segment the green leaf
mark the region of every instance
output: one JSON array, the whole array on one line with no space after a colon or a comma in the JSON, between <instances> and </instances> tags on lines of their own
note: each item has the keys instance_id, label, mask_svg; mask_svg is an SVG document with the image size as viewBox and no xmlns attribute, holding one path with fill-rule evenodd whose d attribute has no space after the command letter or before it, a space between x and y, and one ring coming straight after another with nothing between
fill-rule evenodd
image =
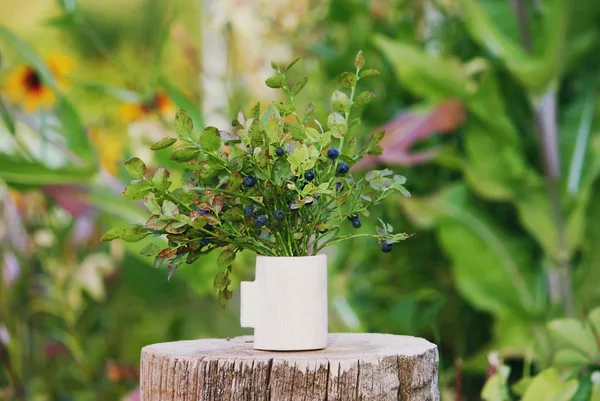
<instances>
[{"instance_id":1,"label":"green leaf","mask_svg":"<svg viewBox=\"0 0 600 401\"><path fill-rule=\"evenodd\" d=\"M345 119L340 113L334 112L329 115L328 120L328 127L331 132L333 137L340 138L344 137L348 130L347 123Z\"/></svg>"},{"instance_id":2,"label":"green leaf","mask_svg":"<svg viewBox=\"0 0 600 401\"><path fill-rule=\"evenodd\" d=\"M355 98L354 102L357 107L363 106L367 104L372 101L375 97L374 93L369 91L365 91L360 94Z\"/></svg>"},{"instance_id":3,"label":"green leaf","mask_svg":"<svg viewBox=\"0 0 600 401\"><path fill-rule=\"evenodd\" d=\"M151 193L146 196L145 196L143 200L146 207L150 213L154 215L159 214L161 213L161 209L157 202L155 195Z\"/></svg>"},{"instance_id":4,"label":"green leaf","mask_svg":"<svg viewBox=\"0 0 600 401\"><path fill-rule=\"evenodd\" d=\"M379 76L380 74L380 72L378 70L374 69L366 69L368 70L361 71L359 75L360 79L367 79L373 77Z\"/></svg>"},{"instance_id":5,"label":"green leaf","mask_svg":"<svg viewBox=\"0 0 600 401\"><path fill-rule=\"evenodd\" d=\"M134 178L139 179L143 179L145 175L146 171L146 167L143 161L136 157L129 159L125 164L125 168L128 173Z\"/></svg>"},{"instance_id":6,"label":"green leaf","mask_svg":"<svg viewBox=\"0 0 600 401\"><path fill-rule=\"evenodd\" d=\"M558 372L554 367L543 371L535 376L527 388L521 400L524 401L569 401L576 391L578 384L577 379L574 378L565 382L560 377Z\"/></svg>"},{"instance_id":7,"label":"green leaf","mask_svg":"<svg viewBox=\"0 0 600 401\"><path fill-rule=\"evenodd\" d=\"M493 375L489 377L484 386L481 393L481 398L485 401L506 401L510 400L507 383L511 369L507 366L501 365Z\"/></svg>"},{"instance_id":8,"label":"green leaf","mask_svg":"<svg viewBox=\"0 0 600 401\"><path fill-rule=\"evenodd\" d=\"M121 240L128 242L135 242L139 241L144 238L150 234L144 227L140 226L135 226L128 229L123 230L121 234Z\"/></svg>"},{"instance_id":9,"label":"green leaf","mask_svg":"<svg viewBox=\"0 0 600 401\"><path fill-rule=\"evenodd\" d=\"M451 96L467 100L476 87L476 83L470 78L468 70L462 65L458 59L444 57L433 57L415 45L410 45L378 35L375 39L375 44L392 64L397 78L411 91L429 100L444 100Z\"/></svg>"},{"instance_id":10,"label":"green leaf","mask_svg":"<svg viewBox=\"0 0 600 401\"><path fill-rule=\"evenodd\" d=\"M231 283L229 276L229 270L218 273L215 277L213 283L213 287L217 295L219 301L223 307L226 305L226 301L231 298L232 294L228 289L228 287Z\"/></svg>"},{"instance_id":11,"label":"green leaf","mask_svg":"<svg viewBox=\"0 0 600 401\"><path fill-rule=\"evenodd\" d=\"M176 215L179 214L179 207L173 202L169 200L164 200L162 206L162 213L163 215L171 217Z\"/></svg>"},{"instance_id":12,"label":"green leaf","mask_svg":"<svg viewBox=\"0 0 600 401\"><path fill-rule=\"evenodd\" d=\"M148 182L144 181L138 181L140 182L135 182L131 184L126 187L123 193L124 198L128 200L141 200L150 192L151 186Z\"/></svg>"},{"instance_id":13,"label":"green leaf","mask_svg":"<svg viewBox=\"0 0 600 401\"><path fill-rule=\"evenodd\" d=\"M180 108L177 110L175 118L175 126L176 132L179 138L184 139L190 139L194 126L191 117L186 110Z\"/></svg>"},{"instance_id":14,"label":"green leaf","mask_svg":"<svg viewBox=\"0 0 600 401\"><path fill-rule=\"evenodd\" d=\"M5 125L8 130L13 136L16 135L16 128L14 120L8 111L5 104L4 105L4 101L0 100L0 116Z\"/></svg>"},{"instance_id":15,"label":"green leaf","mask_svg":"<svg viewBox=\"0 0 600 401\"><path fill-rule=\"evenodd\" d=\"M162 167L158 167L152 176L151 181L153 186L158 190L163 192L168 190L171 185L171 181L169 179L170 174L167 170Z\"/></svg>"},{"instance_id":16,"label":"green leaf","mask_svg":"<svg viewBox=\"0 0 600 401\"><path fill-rule=\"evenodd\" d=\"M125 229L120 228L113 228L109 230L99 239L102 241L112 241L112 240L120 238Z\"/></svg>"},{"instance_id":17,"label":"green leaf","mask_svg":"<svg viewBox=\"0 0 600 401\"><path fill-rule=\"evenodd\" d=\"M292 96L294 96L298 94L304 87L306 84L308 80L308 77L304 77L303 79L295 84L291 91Z\"/></svg>"},{"instance_id":18,"label":"green leaf","mask_svg":"<svg viewBox=\"0 0 600 401\"><path fill-rule=\"evenodd\" d=\"M174 151L170 154L170 159L179 162L188 162L194 159L199 155L200 151L198 148L190 146L188 148L187 146L181 148Z\"/></svg>"},{"instance_id":19,"label":"green leaf","mask_svg":"<svg viewBox=\"0 0 600 401\"><path fill-rule=\"evenodd\" d=\"M148 257L153 257L157 255L159 253L160 249L156 244L152 243L151 243L147 245L140 251L141 256L142 255Z\"/></svg>"},{"instance_id":20,"label":"green leaf","mask_svg":"<svg viewBox=\"0 0 600 401\"><path fill-rule=\"evenodd\" d=\"M349 112L351 108L353 103L345 93L337 90L332 93L331 99L331 103L332 109L336 112L344 113Z\"/></svg>"},{"instance_id":21,"label":"green leaf","mask_svg":"<svg viewBox=\"0 0 600 401\"><path fill-rule=\"evenodd\" d=\"M357 80L355 73L345 72L340 75L339 80L340 84L344 87L350 89L356 84L356 80Z\"/></svg>"},{"instance_id":22,"label":"green leaf","mask_svg":"<svg viewBox=\"0 0 600 401\"><path fill-rule=\"evenodd\" d=\"M281 74L277 74L265 80L265 83L268 87L276 89L276 88L280 88L282 87L284 83L284 79L282 75Z\"/></svg>"},{"instance_id":23,"label":"green leaf","mask_svg":"<svg viewBox=\"0 0 600 401\"><path fill-rule=\"evenodd\" d=\"M443 250L451 260L456 282L459 292L477 308L502 316L513 314L524 318L539 315L544 310L545 296L540 285L544 277L541 271L532 269L530 242L503 232L496 224L467 202L467 192L465 186L457 185L446 189L433 198L429 199L427 203L438 216L438 233Z\"/></svg>"},{"instance_id":24,"label":"green leaf","mask_svg":"<svg viewBox=\"0 0 600 401\"><path fill-rule=\"evenodd\" d=\"M297 57L299 58L296 58L290 62L287 66L285 71L287 72L288 71L302 58Z\"/></svg>"},{"instance_id":25,"label":"green leaf","mask_svg":"<svg viewBox=\"0 0 600 401\"><path fill-rule=\"evenodd\" d=\"M312 143L316 143L320 142L322 135L322 133L316 129L311 127L307 127L305 131L308 141Z\"/></svg>"},{"instance_id":26,"label":"green leaf","mask_svg":"<svg viewBox=\"0 0 600 401\"><path fill-rule=\"evenodd\" d=\"M362 49L361 52L360 50L355 58L354 64L357 70L359 70L363 68L365 64L365 60L364 55Z\"/></svg>"},{"instance_id":27,"label":"green leaf","mask_svg":"<svg viewBox=\"0 0 600 401\"><path fill-rule=\"evenodd\" d=\"M151 150L159 150L167 148L174 144L177 140L176 138L165 138L155 143L151 146Z\"/></svg>"},{"instance_id":28,"label":"green leaf","mask_svg":"<svg viewBox=\"0 0 600 401\"><path fill-rule=\"evenodd\" d=\"M214 152L220 149L221 145L221 138L219 132L219 130L215 127L210 126L210 127L205 128L202 132L200 136L199 142L201 146L205 151L210 152Z\"/></svg>"},{"instance_id":29,"label":"green leaf","mask_svg":"<svg viewBox=\"0 0 600 401\"><path fill-rule=\"evenodd\" d=\"M575 319L569 318L564 318L562 319L555 319L547 324L547 328L555 343L559 347L564 347L579 351L592 359L592 357L598 354L598 346L596 343L594 335L589 326Z\"/></svg>"},{"instance_id":30,"label":"green leaf","mask_svg":"<svg viewBox=\"0 0 600 401\"><path fill-rule=\"evenodd\" d=\"M235 259L236 255L236 252L229 248L226 249L222 251L217 260L217 263L218 267L223 269L228 267L232 264Z\"/></svg>"},{"instance_id":31,"label":"green leaf","mask_svg":"<svg viewBox=\"0 0 600 401\"><path fill-rule=\"evenodd\" d=\"M251 118L258 119L260 116L260 102L257 102L253 108L251 110L249 114L249 118Z\"/></svg>"},{"instance_id":32,"label":"green leaf","mask_svg":"<svg viewBox=\"0 0 600 401\"><path fill-rule=\"evenodd\" d=\"M314 120L314 104L313 102L309 102L306 107L303 121L304 125L307 125Z\"/></svg>"}]
</instances>

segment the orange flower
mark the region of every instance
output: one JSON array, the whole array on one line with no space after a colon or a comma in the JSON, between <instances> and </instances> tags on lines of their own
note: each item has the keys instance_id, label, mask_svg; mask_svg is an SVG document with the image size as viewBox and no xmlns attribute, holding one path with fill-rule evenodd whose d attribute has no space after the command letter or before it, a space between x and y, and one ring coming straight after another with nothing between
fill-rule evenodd
<instances>
[{"instance_id":1,"label":"orange flower","mask_svg":"<svg viewBox=\"0 0 600 401\"><path fill-rule=\"evenodd\" d=\"M127 138L122 135L114 133L110 133L98 128L90 128L89 131L91 141L94 145L98 153L100 164L109 174L116 176L118 173L122 164Z\"/></svg>"},{"instance_id":2,"label":"orange flower","mask_svg":"<svg viewBox=\"0 0 600 401\"><path fill-rule=\"evenodd\" d=\"M162 91L158 91L150 100L142 103L134 103L132 102L121 105L119 113L120 119L125 122L131 122L139 120L150 115L155 112L159 113L162 117L169 117L175 112L175 107L172 101L168 95Z\"/></svg>"},{"instance_id":3,"label":"orange flower","mask_svg":"<svg viewBox=\"0 0 600 401\"><path fill-rule=\"evenodd\" d=\"M54 105L56 100L54 92L50 86L43 82L39 73L35 69L30 66L23 66L16 69L8 78L4 89L10 101L15 104L22 103L25 110L29 112L36 111L39 107L49 108ZM72 71L74 64L71 58L60 54L52 54L46 60L49 69L56 81L57 87L62 88L66 87L65 77Z\"/></svg>"}]
</instances>

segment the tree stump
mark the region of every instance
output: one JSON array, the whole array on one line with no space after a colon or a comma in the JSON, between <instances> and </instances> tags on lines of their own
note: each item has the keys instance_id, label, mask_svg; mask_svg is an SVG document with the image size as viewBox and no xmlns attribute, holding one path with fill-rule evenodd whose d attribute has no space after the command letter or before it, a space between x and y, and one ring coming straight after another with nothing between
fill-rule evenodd
<instances>
[{"instance_id":1,"label":"tree stump","mask_svg":"<svg viewBox=\"0 0 600 401\"><path fill-rule=\"evenodd\" d=\"M424 400L439 400L438 381L438 353L435 345L421 338L380 334L330 334L328 348L318 351L296 352L270 352L253 350L251 336L239 337L230 340L212 339L173 342L150 345L143 348L141 358L141 401L184 401L325 400L329 401L370 400L380 401L389 400L417 401Z\"/></svg>"}]
</instances>

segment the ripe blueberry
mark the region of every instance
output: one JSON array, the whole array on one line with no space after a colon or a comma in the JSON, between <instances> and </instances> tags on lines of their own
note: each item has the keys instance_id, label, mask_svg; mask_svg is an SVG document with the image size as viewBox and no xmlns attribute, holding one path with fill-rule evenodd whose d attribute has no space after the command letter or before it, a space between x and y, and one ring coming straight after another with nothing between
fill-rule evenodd
<instances>
[{"instance_id":1,"label":"ripe blueberry","mask_svg":"<svg viewBox=\"0 0 600 401\"><path fill-rule=\"evenodd\" d=\"M349 166L346 162L340 162L338 165L337 169L337 173L340 174L345 174L348 172L350 167Z\"/></svg>"},{"instance_id":2,"label":"ripe blueberry","mask_svg":"<svg viewBox=\"0 0 600 401\"><path fill-rule=\"evenodd\" d=\"M339 192L343 189L343 183L341 182L336 182L336 191Z\"/></svg>"},{"instance_id":3,"label":"ripe blueberry","mask_svg":"<svg viewBox=\"0 0 600 401\"><path fill-rule=\"evenodd\" d=\"M381 249L384 253L388 253L391 252L394 244L392 242L386 241L381 245Z\"/></svg>"},{"instance_id":4,"label":"ripe blueberry","mask_svg":"<svg viewBox=\"0 0 600 401\"><path fill-rule=\"evenodd\" d=\"M328 150L327 155L329 159L334 160L338 158L339 156L339 150L336 148L332 148Z\"/></svg>"},{"instance_id":5,"label":"ripe blueberry","mask_svg":"<svg viewBox=\"0 0 600 401\"><path fill-rule=\"evenodd\" d=\"M280 157L284 155L284 149L282 147L278 147L277 149L276 147L276 154L279 158Z\"/></svg>"},{"instance_id":6,"label":"ripe blueberry","mask_svg":"<svg viewBox=\"0 0 600 401\"><path fill-rule=\"evenodd\" d=\"M353 219L352 222L353 227L357 229L361 227L362 226L361 222L358 217L357 217Z\"/></svg>"},{"instance_id":7,"label":"ripe blueberry","mask_svg":"<svg viewBox=\"0 0 600 401\"><path fill-rule=\"evenodd\" d=\"M276 210L274 213L274 218L277 220L283 220L285 216L283 211L281 210Z\"/></svg>"},{"instance_id":8,"label":"ripe blueberry","mask_svg":"<svg viewBox=\"0 0 600 401\"><path fill-rule=\"evenodd\" d=\"M246 205L244 209L244 213L246 217L251 217L254 215L254 211L255 209L253 205Z\"/></svg>"},{"instance_id":9,"label":"ripe blueberry","mask_svg":"<svg viewBox=\"0 0 600 401\"><path fill-rule=\"evenodd\" d=\"M309 170L305 172L304 177L307 181L311 181L315 178L315 174L314 174L313 170Z\"/></svg>"},{"instance_id":10,"label":"ripe blueberry","mask_svg":"<svg viewBox=\"0 0 600 401\"><path fill-rule=\"evenodd\" d=\"M264 226L267 222L267 216L265 215L259 215L255 221L256 226L260 227Z\"/></svg>"},{"instance_id":11,"label":"ripe blueberry","mask_svg":"<svg viewBox=\"0 0 600 401\"><path fill-rule=\"evenodd\" d=\"M246 176L245 178L244 176L243 182L244 186L249 187L253 187L256 183L256 178L252 176Z\"/></svg>"}]
</instances>

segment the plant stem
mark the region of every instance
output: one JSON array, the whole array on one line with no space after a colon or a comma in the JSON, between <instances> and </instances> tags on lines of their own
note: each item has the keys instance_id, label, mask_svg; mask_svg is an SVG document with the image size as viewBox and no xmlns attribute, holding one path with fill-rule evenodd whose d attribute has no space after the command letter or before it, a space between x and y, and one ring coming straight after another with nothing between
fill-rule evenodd
<instances>
[{"instance_id":1,"label":"plant stem","mask_svg":"<svg viewBox=\"0 0 600 401\"><path fill-rule=\"evenodd\" d=\"M558 143L557 111L556 106L557 99L556 94L556 88L550 86L535 106L536 114L537 131L540 140L542 157L544 161L544 171L548 194L551 203L552 217L557 234L556 251L556 256L548 274L548 288L551 301L561 304L565 313L570 316L574 315L574 304L572 290L572 277L566 235L566 226L559 188L560 169ZM531 52L531 41L525 6L522 0L513 0L514 7L516 12L521 35L522 44L526 51Z\"/></svg>"},{"instance_id":2,"label":"plant stem","mask_svg":"<svg viewBox=\"0 0 600 401\"><path fill-rule=\"evenodd\" d=\"M550 88L536 106L536 113L537 129L541 145L545 177L549 197L551 203L552 217L557 235L556 250L548 276L548 288L551 301L562 305L564 311L569 317L574 315L574 304L572 290L572 278L570 262L568 252L568 244L566 236L566 227L562 203L559 190L560 168L559 161L556 101L556 92L555 88Z\"/></svg>"},{"instance_id":3,"label":"plant stem","mask_svg":"<svg viewBox=\"0 0 600 401\"><path fill-rule=\"evenodd\" d=\"M10 377L14 391L19 401L26 401L24 388L12 365L10 357L8 350L4 344L0 340L0 359L4 365Z\"/></svg>"}]
</instances>

